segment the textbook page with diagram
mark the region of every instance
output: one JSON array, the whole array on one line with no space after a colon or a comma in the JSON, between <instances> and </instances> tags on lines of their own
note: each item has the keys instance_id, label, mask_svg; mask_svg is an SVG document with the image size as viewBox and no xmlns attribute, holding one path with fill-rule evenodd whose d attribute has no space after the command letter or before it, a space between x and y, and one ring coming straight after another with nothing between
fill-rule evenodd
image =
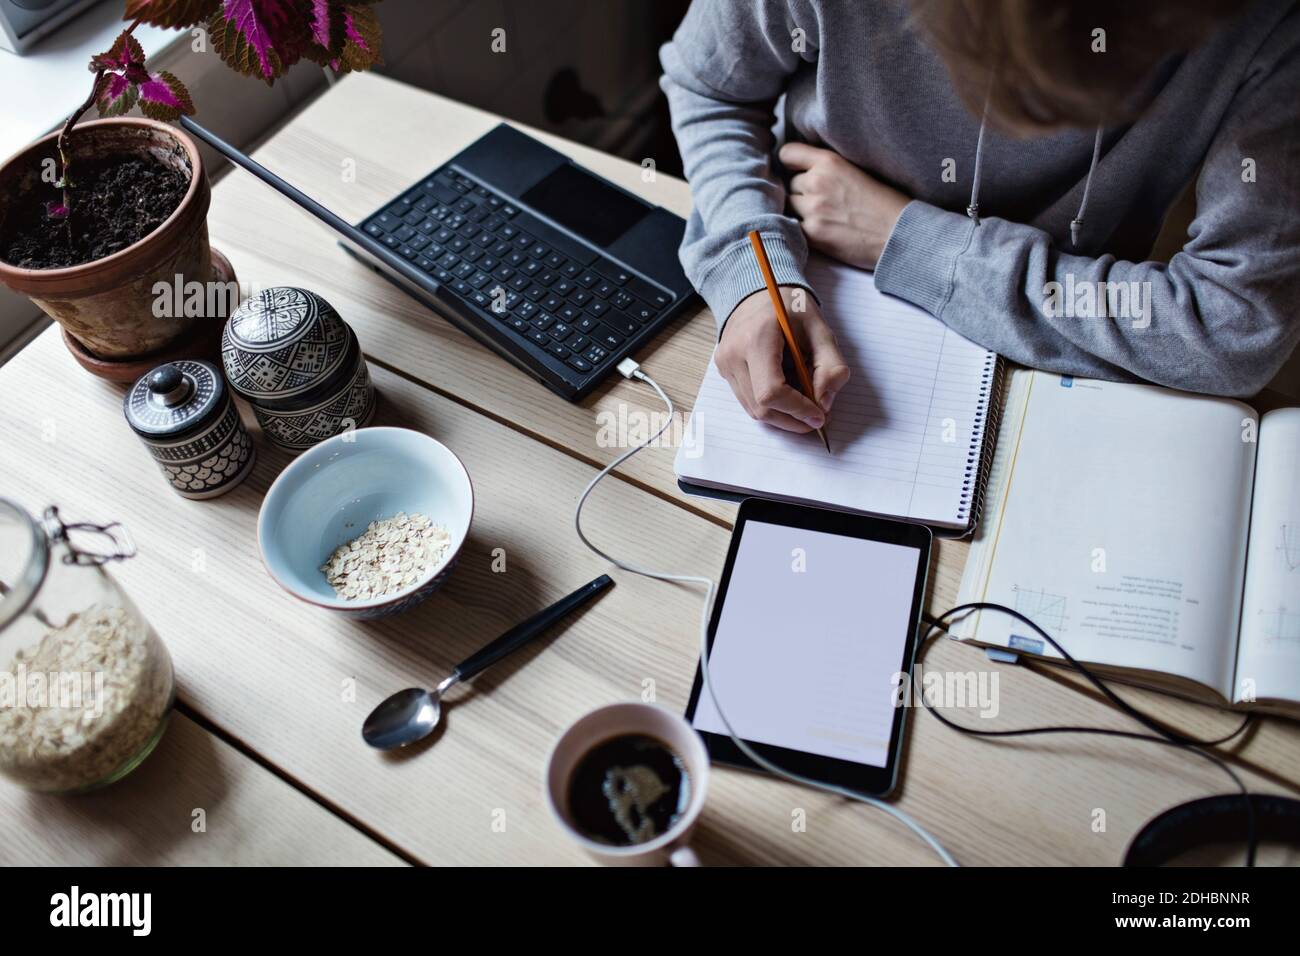
<instances>
[{"instance_id":1,"label":"textbook page with diagram","mask_svg":"<svg viewBox=\"0 0 1300 956\"><path fill-rule=\"evenodd\" d=\"M1300 408L1279 409L1261 417L1243 402L1183 393L1154 386L1101 382L1021 369L1012 373L1002 430L991 468L983 528L972 543L958 602L990 601L1010 606L1033 620L1078 659L1112 676L1190 697L1300 716ZM1035 633L1008 615L987 611L969 614L953 629L954 637L1051 659L1061 656Z\"/></svg>"}]
</instances>

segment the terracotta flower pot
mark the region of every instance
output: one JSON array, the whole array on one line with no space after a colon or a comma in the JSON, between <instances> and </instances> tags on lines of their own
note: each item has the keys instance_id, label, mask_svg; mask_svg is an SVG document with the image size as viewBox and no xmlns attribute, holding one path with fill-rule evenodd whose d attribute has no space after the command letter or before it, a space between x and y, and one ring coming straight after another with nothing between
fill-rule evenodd
<instances>
[{"instance_id":1,"label":"terracotta flower pot","mask_svg":"<svg viewBox=\"0 0 1300 956\"><path fill-rule=\"evenodd\" d=\"M220 323L220 317L155 315L155 283L164 282L171 288L178 274L187 282L207 283L215 277L206 224L211 192L197 144L184 132L166 124L142 118L117 118L79 123L70 142L74 165L109 156L148 157L185 173L191 182L180 204L164 222L138 242L103 258L71 267L44 269L21 268L0 260L0 283L24 294L62 326L75 355L78 344L96 363L80 362L98 374L112 377L114 363L126 364L153 355L174 355L192 341L197 352L207 352L211 338L200 323ZM48 195L51 188L40 180L43 160L57 158L56 133L29 145L0 166L0 234L7 218L25 205L39 202L36 192ZM234 279L231 273L216 275L217 280Z\"/></svg>"}]
</instances>

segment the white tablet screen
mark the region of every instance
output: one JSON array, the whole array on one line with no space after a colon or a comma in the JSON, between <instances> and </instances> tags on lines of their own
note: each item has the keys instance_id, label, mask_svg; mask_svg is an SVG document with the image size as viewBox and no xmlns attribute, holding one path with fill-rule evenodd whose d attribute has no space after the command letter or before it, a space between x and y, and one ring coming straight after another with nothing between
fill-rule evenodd
<instances>
[{"instance_id":1,"label":"white tablet screen","mask_svg":"<svg viewBox=\"0 0 1300 956\"><path fill-rule=\"evenodd\" d=\"M887 766L894 715L895 683L909 636L911 610L920 552L917 548L749 520L744 526L710 656L710 677L716 694L734 729L742 739L878 767ZM708 690L702 688L692 723L701 731L726 734Z\"/></svg>"}]
</instances>

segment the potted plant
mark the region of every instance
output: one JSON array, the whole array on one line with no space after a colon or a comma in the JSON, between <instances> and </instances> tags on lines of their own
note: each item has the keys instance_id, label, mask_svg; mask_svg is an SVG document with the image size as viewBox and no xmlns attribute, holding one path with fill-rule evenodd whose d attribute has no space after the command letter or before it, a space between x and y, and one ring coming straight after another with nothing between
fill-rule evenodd
<instances>
[{"instance_id":1,"label":"potted plant","mask_svg":"<svg viewBox=\"0 0 1300 956\"><path fill-rule=\"evenodd\" d=\"M181 356L214 354L221 327L220 316L200 314L173 315L174 309L158 308L155 286L234 281L228 261L209 246L206 219L211 193L197 143L172 123L195 112L191 97L179 79L167 71L151 72L133 32L143 22L166 28L204 28L213 50L233 69L271 83L302 58L339 72L364 69L379 61L380 31L371 0L127 0L124 19L129 24L107 51L90 59L93 79L88 97L59 130L28 146L0 165L0 283L24 294L62 326L67 346L84 366L107 378L130 381L154 364ZM80 124L92 104L104 118ZM123 116L137 105L145 118Z\"/></svg>"}]
</instances>

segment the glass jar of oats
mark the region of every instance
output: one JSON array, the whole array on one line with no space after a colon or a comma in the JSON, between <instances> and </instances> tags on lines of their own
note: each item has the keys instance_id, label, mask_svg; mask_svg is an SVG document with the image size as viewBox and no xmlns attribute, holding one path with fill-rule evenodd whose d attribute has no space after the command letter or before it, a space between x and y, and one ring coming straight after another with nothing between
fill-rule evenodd
<instances>
[{"instance_id":1,"label":"glass jar of oats","mask_svg":"<svg viewBox=\"0 0 1300 956\"><path fill-rule=\"evenodd\" d=\"M161 738L174 701L173 669L169 651L102 565L135 553L118 525L66 524L51 507L39 521L13 502L0 498L0 775L31 790L69 793L93 789L116 781L138 766Z\"/></svg>"}]
</instances>

